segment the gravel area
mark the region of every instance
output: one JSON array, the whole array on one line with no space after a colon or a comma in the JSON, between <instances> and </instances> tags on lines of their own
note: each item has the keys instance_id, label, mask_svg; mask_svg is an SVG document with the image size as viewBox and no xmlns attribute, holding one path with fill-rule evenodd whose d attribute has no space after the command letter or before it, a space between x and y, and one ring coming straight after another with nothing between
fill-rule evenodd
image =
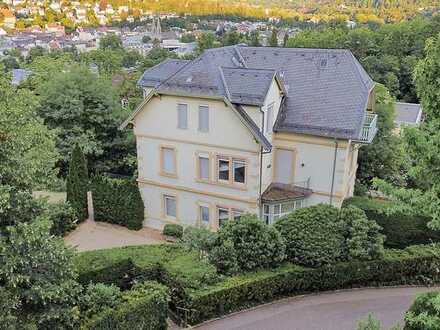
<instances>
[{"instance_id":1,"label":"gravel area","mask_svg":"<svg viewBox=\"0 0 440 330\"><path fill-rule=\"evenodd\" d=\"M66 243L71 246L75 247L77 251L84 251L102 249L134 245L156 244L165 242L165 238L160 231L148 228L144 228L138 231L129 230L125 227L101 222L96 222L88 220L78 226L76 230L72 232L64 238Z\"/></svg>"}]
</instances>

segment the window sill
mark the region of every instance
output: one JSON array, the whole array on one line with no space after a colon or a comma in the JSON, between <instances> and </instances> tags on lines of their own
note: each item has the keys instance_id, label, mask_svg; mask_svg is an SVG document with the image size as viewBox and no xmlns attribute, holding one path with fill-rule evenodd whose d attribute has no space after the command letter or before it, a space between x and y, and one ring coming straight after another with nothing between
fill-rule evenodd
<instances>
[{"instance_id":1,"label":"window sill","mask_svg":"<svg viewBox=\"0 0 440 330\"><path fill-rule=\"evenodd\" d=\"M178 178L177 174L175 174L164 172L160 171L162 172L159 172L159 175L162 176L176 179Z\"/></svg>"},{"instance_id":2,"label":"window sill","mask_svg":"<svg viewBox=\"0 0 440 330\"><path fill-rule=\"evenodd\" d=\"M242 191L246 191L248 190L246 184L233 184L225 182L218 181L204 180L200 179L196 179L196 182L206 184L217 186L219 186L233 189Z\"/></svg>"}]
</instances>

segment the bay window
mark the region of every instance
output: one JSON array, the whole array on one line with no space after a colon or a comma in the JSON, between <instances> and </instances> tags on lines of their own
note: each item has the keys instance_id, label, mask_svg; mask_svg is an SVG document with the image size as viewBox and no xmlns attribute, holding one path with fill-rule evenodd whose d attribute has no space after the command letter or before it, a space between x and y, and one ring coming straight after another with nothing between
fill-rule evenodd
<instances>
[{"instance_id":1,"label":"bay window","mask_svg":"<svg viewBox=\"0 0 440 330\"><path fill-rule=\"evenodd\" d=\"M280 218L292 212L296 209L304 207L304 203L303 200L297 200L293 201L286 202L273 204L263 204L263 219L266 224L271 224L275 222Z\"/></svg>"}]
</instances>

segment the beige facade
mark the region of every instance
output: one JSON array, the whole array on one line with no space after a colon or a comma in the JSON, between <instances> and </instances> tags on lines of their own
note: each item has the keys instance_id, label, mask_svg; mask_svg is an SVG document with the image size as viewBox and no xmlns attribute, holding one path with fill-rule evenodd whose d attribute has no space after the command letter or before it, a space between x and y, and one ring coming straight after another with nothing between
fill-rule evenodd
<instances>
[{"instance_id":1,"label":"beige facade","mask_svg":"<svg viewBox=\"0 0 440 330\"><path fill-rule=\"evenodd\" d=\"M272 151L265 152L254 136L228 102L224 100L174 95L151 95L131 119L137 142L138 168L138 182L145 204L145 226L161 229L167 223L178 223L184 225L205 225L215 231L226 217L230 220L242 213L254 213L262 215L268 210L276 213L277 205L265 208L260 199L263 192L274 182L282 180L291 185L305 183L312 193L291 207L309 206L320 203L330 203L339 207L343 200L353 194L359 145L349 141L289 133L275 133L272 129L278 114L282 97L282 92L275 78L262 107L244 106L245 111L272 144ZM208 130L200 128L200 106L208 111ZM186 119L179 123L179 109L183 109Z\"/></svg>"}]
</instances>

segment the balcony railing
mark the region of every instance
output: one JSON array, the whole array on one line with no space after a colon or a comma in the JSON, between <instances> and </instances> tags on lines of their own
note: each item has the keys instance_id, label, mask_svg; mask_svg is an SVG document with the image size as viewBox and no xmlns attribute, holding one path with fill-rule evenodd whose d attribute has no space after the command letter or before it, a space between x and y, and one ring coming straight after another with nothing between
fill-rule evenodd
<instances>
[{"instance_id":1,"label":"balcony railing","mask_svg":"<svg viewBox=\"0 0 440 330\"><path fill-rule=\"evenodd\" d=\"M361 133L359 140L359 142L366 143L368 144L371 143L375 136L377 132L377 114L372 113L368 111L365 115L365 117L364 124L362 128Z\"/></svg>"}]
</instances>

